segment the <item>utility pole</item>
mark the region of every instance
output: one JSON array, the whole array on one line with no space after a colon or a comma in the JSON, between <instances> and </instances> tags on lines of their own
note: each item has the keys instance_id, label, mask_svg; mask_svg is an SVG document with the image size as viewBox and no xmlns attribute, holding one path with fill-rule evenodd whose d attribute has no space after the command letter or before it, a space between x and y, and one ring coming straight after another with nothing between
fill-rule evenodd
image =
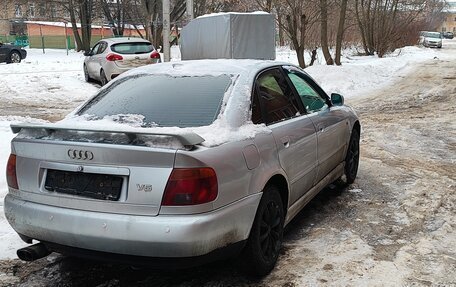
<instances>
[{"instance_id":1,"label":"utility pole","mask_svg":"<svg viewBox=\"0 0 456 287\"><path fill-rule=\"evenodd\" d=\"M193 18L194 20L193 5L193 0L186 0L186 9L187 19L189 23Z\"/></svg>"},{"instance_id":2,"label":"utility pole","mask_svg":"<svg viewBox=\"0 0 456 287\"><path fill-rule=\"evenodd\" d=\"M169 41L170 29L170 1L168 0L163 0L163 44L164 62L169 62L170 60L170 45Z\"/></svg>"}]
</instances>

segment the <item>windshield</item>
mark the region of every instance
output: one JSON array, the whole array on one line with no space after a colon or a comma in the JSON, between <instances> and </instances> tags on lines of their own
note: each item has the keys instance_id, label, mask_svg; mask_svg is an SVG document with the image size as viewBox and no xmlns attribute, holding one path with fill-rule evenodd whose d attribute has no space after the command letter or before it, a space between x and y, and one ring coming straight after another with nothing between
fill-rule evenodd
<instances>
[{"instance_id":1,"label":"windshield","mask_svg":"<svg viewBox=\"0 0 456 287\"><path fill-rule=\"evenodd\" d=\"M426 33L426 37L431 38L436 38L440 39L441 38L441 34L436 32L434 33Z\"/></svg>"},{"instance_id":2,"label":"windshield","mask_svg":"<svg viewBox=\"0 0 456 287\"><path fill-rule=\"evenodd\" d=\"M209 125L217 118L224 95L231 83L231 79L229 75L211 76L185 76L173 77L166 75L146 75L142 74L126 77L117 81L107 89L103 90L90 101L82 107L78 114L100 119L104 117L122 115L116 118L121 122L125 115L139 115L142 120L141 126L146 127L162 126L193 127Z\"/></svg>"},{"instance_id":3,"label":"windshield","mask_svg":"<svg viewBox=\"0 0 456 287\"><path fill-rule=\"evenodd\" d=\"M111 48L112 51L121 54L140 54L149 53L153 51L154 49L153 45L151 43L143 42L137 42L135 43L121 43L112 45Z\"/></svg>"}]
</instances>

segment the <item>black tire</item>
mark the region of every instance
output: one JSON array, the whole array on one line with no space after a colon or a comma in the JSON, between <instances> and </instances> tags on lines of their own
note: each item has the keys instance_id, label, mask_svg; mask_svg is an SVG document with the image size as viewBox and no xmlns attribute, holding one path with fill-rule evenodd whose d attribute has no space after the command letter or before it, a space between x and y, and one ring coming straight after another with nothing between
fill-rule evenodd
<instances>
[{"instance_id":1,"label":"black tire","mask_svg":"<svg viewBox=\"0 0 456 287\"><path fill-rule=\"evenodd\" d=\"M88 82L93 82L93 80L90 76L87 69L86 65L84 64L83 68L84 72L85 81Z\"/></svg>"},{"instance_id":2,"label":"black tire","mask_svg":"<svg viewBox=\"0 0 456 287\"><path fill-rule=\"evenodd\" d=\"M354 182L356 178L359 165L359 143L360 137L359 133L357 129L353 129L346 155L345 162L345 166L344 171L346 179L346 184L350 184Z\"/></svg>"},{"instance_id":3,"label":"black tire","mask_svg":"<svg viewBox=\"0 0 456 287\"><path fill-rule=\"evenodd\" d=\"M265 187L262 198L260 202L248 240L241 256L243 270L251 275L258 276L264 276L270 273L277 261L282 243L283 236L284 214L282 201L277 187L270 185Z\"/></svg>"},{"instance_id":4,"label":"black tire","mask_svg":"<svg viewBox=\"0 0 456 287\"><path fill-rule=\"evenodd\" d=\"M100 74L100 78L101 86L103 86L107 84L108 82L107 78L106 77L104 70L101 70Z\"/></svg>"},{"instance_id":5,"label":"black tire","mask_svg":"<svg viewBox=\"0 0 456 287\"><path fill-rule=\"evenodd\" d=\"M11 63L20 63L22 59L20 53L16 51L12 51L9 55L6 61L8 64Z\"/></svg>"}]
</instances>

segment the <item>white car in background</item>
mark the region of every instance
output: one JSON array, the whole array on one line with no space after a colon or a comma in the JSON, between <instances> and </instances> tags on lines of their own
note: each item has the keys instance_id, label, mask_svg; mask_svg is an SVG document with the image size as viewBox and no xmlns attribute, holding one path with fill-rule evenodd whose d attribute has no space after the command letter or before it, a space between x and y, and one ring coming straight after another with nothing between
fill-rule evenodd
<instances>
[{"instance_id":1,"label":"white car in background","mask_svg":"<svg viewBox=\"0 0 456 287\"><path fill-rule=\"evenodd\" d=\"M102 86L103 86L122 73L136 67L162 62L161 61L159 53L149 41L139 38L121 37L123 38L113 38L103 39L96 43L90 52L83 53L86 56L83 67L86 82L96 80L100 81Z\"/></svg>"},{"instance_id":2,"label":"white car in background","mask_svg":"<svg viewBox=\"0 0 456 287\"><path fill-rule=\"evenodd\" d=\"M420 44L421 44L426 47L433 47L442 48L442 34L439 32L424 32L422 36L420 38Z\"/></svg>"}]
</instances>

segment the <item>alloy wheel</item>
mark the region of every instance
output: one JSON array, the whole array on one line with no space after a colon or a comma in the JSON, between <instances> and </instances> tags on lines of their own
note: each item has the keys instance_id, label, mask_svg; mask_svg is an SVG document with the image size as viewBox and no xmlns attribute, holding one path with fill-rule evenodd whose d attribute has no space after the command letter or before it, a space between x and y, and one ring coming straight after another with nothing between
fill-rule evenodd
<instances>
[{"instance_id":1,"label":"alloy wheel","mask_svg":"<svg viewBox=\"0 0 456 287\"><path fill-rule=\"evenodd\" d=\"M20 55L16 52L13 52L10 57L11 63L20 63L21 59Z\"/></svg>"},{"instance_id":2,"label":"alloy wheel","mask_svg":"<svg viewBox=\"0 0 456 287\"><path fill-rule=\"evenodd\" d=\"M278 253L280 248L281 242L281 213L280 208L276 202L272 201L267 204L267 205L262 215L260 225L260 232L259 237L261 250L266 260L269 261L274 260Z\"/></svg>"}]
</instances>

